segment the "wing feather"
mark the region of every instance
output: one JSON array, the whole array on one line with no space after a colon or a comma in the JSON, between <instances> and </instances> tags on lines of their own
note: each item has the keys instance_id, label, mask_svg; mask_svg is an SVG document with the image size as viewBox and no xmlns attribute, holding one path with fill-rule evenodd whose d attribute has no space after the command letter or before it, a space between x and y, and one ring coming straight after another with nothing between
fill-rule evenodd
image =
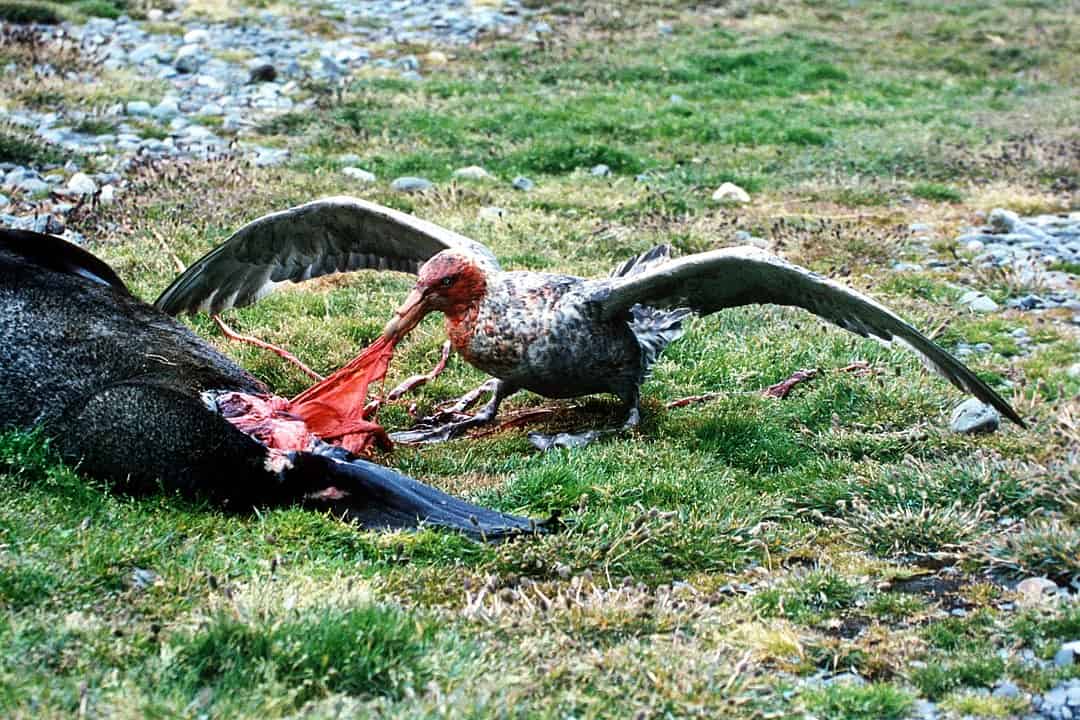
<instances>
[{"instance_id":1,"label":"wing feather","mask_svg":"<svg viewBox=\"0 0 1080 720\"><path fill-rule=\"evenodd\" d=\"M801 307L826 320L857 334L889 343L895 341L915 352L927 365L959 388L990 404L1015 423L1024 426L1024 422L1010 405L960 361L885 307L868 297L828 279L753 247L737 247L697 254L666 263L639 274L599 281L590 298L602 318L609 319L623 315L635 304L664 308L688 307L704 315L727 308L750 304L772 304Z\"/></svg>"},{"instance_id":2,"label":"wing feather","mask_svg":"<svg viewBox=\"0 0 1080 720\"><path fill-rule=\"evenodd\" d=\"M398 271L415 274L423 263L437 253L451 248L465 251L497 270L495 257L484 245L447 229L384 206L349 197L331 197L261 217L242 227L222 244L191 265L158 298L155 306L170 314L204 311L213 313L253 303L283 282L300 282L329 274L365 269Z\"/></svg>"}]
</instances>

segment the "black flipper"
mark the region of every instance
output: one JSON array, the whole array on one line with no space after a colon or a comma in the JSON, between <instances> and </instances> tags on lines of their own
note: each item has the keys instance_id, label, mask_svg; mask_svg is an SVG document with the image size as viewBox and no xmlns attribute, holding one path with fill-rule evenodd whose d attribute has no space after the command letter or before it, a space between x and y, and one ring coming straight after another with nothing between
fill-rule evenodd
<instances>
[{"instance_id":1,"label":"black flipper","mask_svg":"<svg viewBox=\"0 0 1080 720\"><path fill-rule=\"evenodd\" d=\"M548 523L503 513L468 503L383 466L358 459L345 461L311 453L298 453L293 459L293 467L285 472L286 485L300 484L312 492L319 488L334 488L348 494L344 499L326 503L367 529L409 529L425 526L434 526L456 530L480 539L497 540L517 535L546 532Z\"/></svg>"},{"instance_id":2,"label":"black flipper","mask_svg":"<svg viewBox=\"0 0 1080 720\"><path fill-rule=\"evenodd\" d=\"M23 230L0 229L0 246L20 256L31 264L68 274L78 276L97 283L110 286L128 295L129 291L124 283L109 265L87 251L59 237Z\"/></svg>"}]
</instances>

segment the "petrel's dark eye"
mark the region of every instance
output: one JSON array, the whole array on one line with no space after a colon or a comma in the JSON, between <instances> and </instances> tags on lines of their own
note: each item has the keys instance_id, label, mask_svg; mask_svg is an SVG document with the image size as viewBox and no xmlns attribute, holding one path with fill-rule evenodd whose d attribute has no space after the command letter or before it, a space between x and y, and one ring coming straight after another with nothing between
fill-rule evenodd
<instances>
[{"instance_id":1,"label":"petrel's dark eye","mask_svg":"<svg viewBox=\"0 0 1080 720\"><path fill-rule=\"evenodd\" d=\"M444 287L450 287L454 282L456 278L453 276L444 277L441 281L441 285Z\"/></svg>"}]
</instances>

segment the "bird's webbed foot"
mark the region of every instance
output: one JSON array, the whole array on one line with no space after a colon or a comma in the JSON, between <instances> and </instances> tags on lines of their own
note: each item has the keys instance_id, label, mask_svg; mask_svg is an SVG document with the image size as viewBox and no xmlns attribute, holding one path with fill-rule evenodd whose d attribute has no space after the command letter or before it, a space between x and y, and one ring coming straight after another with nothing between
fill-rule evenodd
<instances>
[{"instance_id":1,"label":"bird's webbed foot","mask_svg":"<svg viewBox=\"0 0 1080 720\"><path fill-rule=\"evenodd\" d=\"M491 422L495 417L501 400L509 393L502 392L499 380L492 379L484 383L447 406L441 408L433 414L421 419L408 430L394 432L390 434L391 440L397 443L410 444L428 444L442 442L461 436L468 430ZM491 400L477 413L470 415L465 412L485 394L493 393Z\"/></svg>"},{"instance_id":2,"label":"bird's webbed foot","mask_svg":"<svg viewBox=\"0 0 1080 720\"><path fill-rule=\"evenodd\" d=\"M534 432L528 433L528 439L531 445L543 452L555 448L578 448L587 446L605 436L613 435L629 431L638 425L640 421L640 413L636 399L629 407L627 416L621 427L617 428L601 430L591 430L574 433L565 432L553 434Z\"/></svg>"}]
</instances>

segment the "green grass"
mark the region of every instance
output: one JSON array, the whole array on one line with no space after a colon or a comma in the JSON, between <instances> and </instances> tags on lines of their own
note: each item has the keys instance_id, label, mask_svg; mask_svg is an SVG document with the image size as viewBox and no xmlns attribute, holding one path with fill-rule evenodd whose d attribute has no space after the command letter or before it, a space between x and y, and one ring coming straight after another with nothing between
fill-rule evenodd
<instances>
[{"instance_id":1,"label":"green grass","mask_svg":"<svg viewBox=\"0 0 1080 720\"><path fill-rule=\"evenodd\" d=\"M430 625L424 626L400 611L370 606L321 609L298 616L289 616L253 623L225 614L211 618L205 627L178 639L169 669L191 693L210 686L218 694L234 693L251 686L252 680L303 688L294 696L297 707L319 695L338 692L351 695L384 695L399 692L403 680L414 681L405 675L421 660L432 633Z\"/></svg>"},{"instance_id":2,"label":"green grass","mask_svg":"<svg viewBox=\"0 0 1080 720\"><path fill-rule=\"evenodd\" d=\"M808 708L821 716L841 720L899 720L906 717L913 704L910 694L887 684L864 686L834 685L824 690L810 693L806 697Z\"/></svg>"},{"instance_id":3,"label":"green grass","mask_svg":"<svg viewBox=\"0 0 1080 720\"><path fill-rule=\"evenodd\" d=\"M398 449L378 460L478 503L540 518L559 511L568 526L548 537L488 547L446 532L364 533L334 517L289 508L234 515L171 496L127 497L57 462L41 435L0 437L0 715L155 717L778 717L901 718L923 697L960 712L1025 714L1026 710L979 696L1004 677L1041 692L1065 676L1020 663L1025 648L1050 659L1061 639L1080 636L1077 603L1013 610L1009 582L1037 572L1065 581L1076 572L1078 379L1068 373L1080 353L1062 318L958 313L954 305L965 287L981 288L1000 301L1019 291L1016 278L987 275L960 263L943 272L896 273L891 264L912 258L910 223L932 221L939 254L977 213L997 206L1057 210L1054 181L1076 177L1077 18L1052 2L760 2L720 5L707 17L671 0L621 6L620 18L599 3L543 5L561 34L550 46L486 38L415 83L367 73L343 89L306 85L318 107L262 121L254 140L291 149L292 166L259 170L232 159L139 169L118 204L86 211L70 223L142 298L153 299L175 275L175 256L188 265L251 218L320 196L354 192L487 242L508 267L601 276L626 257L667 241L683 254L731 245L743 229L792 260L871 294L944 344L991 342L994 352L969 358L972 368L1013 402L1034 427L973 438L948 433L948 414L964 397L900 348L886 348L819 323L798 310L751 305L693 321L647 380L641 428L583 449L537 454L524 433L612 425L618 405L605 396L562 403L523 393L504 404L506 414L546 406L556 413L544 422L439 446ZM405 275L359 273L276 293L229 316L234 327L291 349L322 373L342 366L377 335L412 283ZM0 78L9 105L93 112L120 99L157 99L163 87L119 72L92 82L36 81L26 47L0 47L17 70ZM444 375L379 415L392 428L473 387L485 377L455 358ZM195 316L191 326L284 396L307 387L307 379L260 349L224 343L209 318ZM433 317L400 346L386 386L433 366L446 331ZM0 149L24 163L60 162L15 131L1 132ZM338 173L342 153L357 153L380 182L358 189ZM782 401L761 398L760 390L806 367L820 372ZM438 184L430 194L402 197L386 187L401 174L423 174ZM735 182L753 196L746 206L718 206L709 197L722 182ZM481 164L502 182L451 183L454 168ZM807 685L810 675L857 671L867 684ZM669 410L672 399L713 392L713 401ZM518 173L538 183L527 194L508 187ZM497 223L478 217L488 205L507 210ZM1021 326L1036 340L1024 349L1010 333ZM591 177L590 166L611 166L613 177ZM672 23L673 35L657 36L656 21Z\"/></svg>"},{"instance_id":4,"label":"green grass","mask_svg":"<svg viewBox=\"0 0 1080 720\"><path fill-rule=\"evenodd\" d=\"M25 131L9 126L0 126L0 162L7 162L40 167L42 165L55 164L63 162L64 153L42 141L28 137Z\"/></svg>"}]
</instances>

